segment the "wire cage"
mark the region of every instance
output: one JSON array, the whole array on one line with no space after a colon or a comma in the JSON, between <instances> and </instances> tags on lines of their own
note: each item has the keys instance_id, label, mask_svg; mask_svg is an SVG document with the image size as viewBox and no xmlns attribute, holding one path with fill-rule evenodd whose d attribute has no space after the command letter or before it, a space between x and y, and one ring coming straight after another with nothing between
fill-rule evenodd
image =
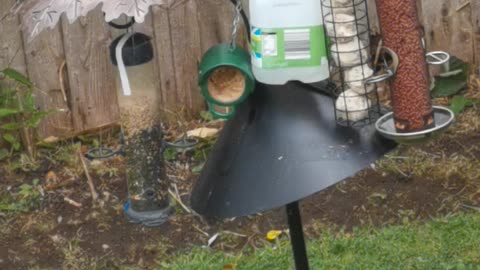
<instances>
[{"instance_id":1,"label":"wire cage","mask_svg":"<svg viewBox=\"0 0 480 270\"><path fill-rule=\"evenodd\" d=\"M379 92L376 80L372 80L376 69L373 65L372 51L368 11L366 0L322 0L322 9L330 56L331 79L335 85L334 93L335 97L334 105L336 120L339 125L355 127L373 124L381 115Z\"/></svg>"}]
</instances>

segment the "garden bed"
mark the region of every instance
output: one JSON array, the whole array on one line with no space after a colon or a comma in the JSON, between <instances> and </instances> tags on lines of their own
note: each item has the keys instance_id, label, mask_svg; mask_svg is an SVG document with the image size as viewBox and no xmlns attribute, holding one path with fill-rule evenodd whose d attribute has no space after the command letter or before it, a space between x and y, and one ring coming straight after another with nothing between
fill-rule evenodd
<instances>
[{"instance_id":1,"label":"garden bed","mask_svg":"<svg viewBox=\"0 0 480 270\"><path fill-rule=\"evenodd\" d=\"M101 198L93 204L83 169L79 165L74 142L64 142L45 152L45 157L32 172L10 172L8 164L4 164L0 178L0 269L118 269L122 266L130 266L136 269L164 269L172 260L172 254L185 253L206 245L209 239L216 234L221 233L211 246L212 250L229 252L250 251L275 245L264 239L269 230L285 230L286 226L284 209L277 209L263 214L223 221L208 221L187 211L174 200L176 213L169 222L158 228L146 228L129 223L123 213L123 206L127 193L124 171L124 159L118 156L112 159L90 163L89 168L95 186ZM480 205L480 137L479 133L480 115L478 109L472 108L461 115L456 126L443 136L427 144L413 147L403 146L376 164L341 183L302 201L302 208L307 237L316 240L324 231L337 232L351 232L354 227L378 227L422 223L435 217L441 217L464 211L475 212ZM197 176L191 171L200 161L187 154L171 158L167 165L168 175L177 188L182 202L188 205L188 195ZM197 121L187 124L188 129L201 126L206 123ZM178 134L176 127L166 129L171 138ZM66 196L82 206L75 206L65 201ZM91 142L84 143L80 150L85 153ZM115 147L115 135L107 140Z\"/></svg>"}]
</instances>

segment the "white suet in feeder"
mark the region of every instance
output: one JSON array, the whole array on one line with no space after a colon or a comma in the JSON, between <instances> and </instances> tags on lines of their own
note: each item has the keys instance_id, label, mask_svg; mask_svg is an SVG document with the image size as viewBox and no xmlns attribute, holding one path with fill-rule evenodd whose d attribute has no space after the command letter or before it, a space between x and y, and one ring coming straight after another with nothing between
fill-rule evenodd
<instances>
[{"instance_id":1,"label":"white suet in feeder","mask_svg":"<svg viewBox=\"0 0 480 270\"><path fill-rule=\"evenodd\" d=\"M366 79L370 78L374 73L373 69L368 66L368 63L363 65L358 66L345 70L345 81L353 91L361 95L364 94L369 94L375 90L375 84L365 84Z\"/></svg>"},{"instance_id":2,"label":"white suet in feeder","mask_svg":"<svg viewBox=\"0 0 480 270\"><path fill-rule=\"evenodd\" d=\"M354 90L348 89L340 94L336 102L337 118L338 119L353 121L353 122L360 121L368 117L369 110L371 102L367 97L358 95Z\"/></svg>"},{"instance_id":3,"label":"white suet in feeder","mask_svg":"<svg viewBox=\"0 0 480 270\"><path fill-rule=\"evenodd\" d=\"M328 35L332 37L343 38L351 38L345 41L351 41L356 34L357 36L357 31L355 22L355 18L353 15L341 13L335 13L332 19L332 14L327 15L325 19L326 23L325 24L327 31Z\"/></svg>"},{"instance_id":4,"label":"white suet in feeder","mask_svg":"<svg viewBox=\"0 0 480 270\"><path fill-rule=\"evenodd\" d=\"M368 52L364 42L355 37L355 38L348 42L344 43L338 43L332 44L331 49L331 53L334 60L337 66L349 67L363 63L366 63L368 59Z\"/></svg>"},{"instance_id":5,"label":"white suet in feeder","mask_svg":"<svg viewBox=\"0 0 480 270\"><path fill-rule=\"evenodd\" d=\"M331 0L331 3L332 7L342 7L351 6L352 4L352 0Z\"/></svg>"}]
</instances>

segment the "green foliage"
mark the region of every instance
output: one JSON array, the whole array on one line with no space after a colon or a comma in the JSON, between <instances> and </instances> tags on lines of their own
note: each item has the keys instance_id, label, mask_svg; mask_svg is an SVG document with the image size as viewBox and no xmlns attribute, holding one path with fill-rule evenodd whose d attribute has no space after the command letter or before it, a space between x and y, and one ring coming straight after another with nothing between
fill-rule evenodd
<instances>
[{"instance_id":1,"label":"green foliage","mask_svg":"<svg viewBox=\"0 0 480 270\"><path fill-rule=\"evenodd\" d=\"M40 207L41 201L41 193L40 191L41 187L39 184L39 179L34 179L32 184L23 184L17 188L16 192L1 194L0 207L0 212L27 212Z\"/></svg>"},{"instance_id":2,"label":"green foliage","mask_svg":"<svg viewBox=\"0 0 480 270\"><path fill-rule=\"evenodd\" d=\"M200 113L200 117L203 121L208 122L214 121L215 119L215 118L211 113L210 111L201 111Z\"/></svg>"},{"instance_id":3,"label":"green foliage","mask_svg":"<svg viewBox=\"0 0 480 270\"><path fill-rule=\"evenodd\" d=\"M471 214L435 220L423 225L416 225L408 224L401 226L396 226L379 230L366 228L356 230L352 233L342 233L322 232L321 238L310 242L308 249L311 269L335 269L339 270L356 269L382 270L386 269L395 270L413 269L436 270L450 269L455 270L480 270L480 259L478 247L480 246L480 214ZM180 270L234 269L239 270L265 270L276 269L287 270L294 269L291 250L288 240L281 240L274 245L268 246L264 249L232 255L203 249L198 249L187 254L178 256L168 265L163 265L160 269ZM230 265L235 265L235 268L226 268Z\"/></svg>"},{"instance_id":4,"label":"green foliage","mask_svg":"<svg viewBox=\"0 0 480 270\"><path fill-rule=\"evenodd\" d=\"M6 77L14 80L20 84L22 85L30 88L33 87L33 83L21 73L15 70L10 68L7 68L2 71L2 72Z\"/></svg>"},{"instance_id":5,"label":"green foliage","mask_svg":"<svg viewBox=\"0 0 480 270\"><path fill-rule=\"evenodd\" d=\"M214 145L216 141L217 137L211 137L213 138L205 139L200 139L199 137L199 143L193 150L193 157L194 161L196 161L198 165L193 167L192 169L192 173L196 174L200 174L207 160L209 154L213 148Z\"/></svg>"},{"instance_id":6,"label":"green foliage","mask_svg":"<svg viewBox=\"0 0 480 270\"><path fill-rule=\"evenodd\" d=\"M434 86L431 93L434 98L441 97L447 97L452 96L458 93L462 90L467 86L469 69L468 64L457 58L452 56L450 60L450 72L442 74L434 77Z\"/></svg>"},{"instance_id":7,"label":"green foliage","mask_svg":"<svg viewBox=\"0 0 480 270\"><path fill-rule=\"evenodd\" d=\"M178 152L173 148L169 147L167 148L166 148L163 154L165 161L174 161L177 157Z\"/></svg>"},{"instance_id":8,"label":"green foliage","mask_svg":"<svg viewBox=\"0 0 480 270\"><path fill-rule=\"evenodd\" d=\"M450 103L450 107L453 112L457 115L464 111L467 107L471 107L475 105L474 101L467 98L463 96L455 96L451 101Z\"/></svg>"},{"instance_id":9,"label":"green foliage","mask_svg":"<svg viewBox=\"0 0 480 270\"><path fill-rule=\"evenodd\" d=\"M43 118L50 113L38 110L35 105L33 83L21 73L10 68L0 71L3 75L4 79L0 81L0 160L10 157L16 152L20 151L22 147L20 139L20 131L25 136L33 137L34 131L38 126ZM29 147L33 149L33 145L29 145Z\"/></svg>"}]
</instances>

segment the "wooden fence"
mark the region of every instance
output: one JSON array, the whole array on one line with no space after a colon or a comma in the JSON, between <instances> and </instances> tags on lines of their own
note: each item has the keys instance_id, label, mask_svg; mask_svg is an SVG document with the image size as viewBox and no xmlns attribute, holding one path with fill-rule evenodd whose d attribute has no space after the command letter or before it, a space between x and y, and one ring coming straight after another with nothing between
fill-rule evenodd
<instances>
[{"instance_id":1,"label":"wooden fence","mask_svg":"<svg viewBox=\"0 0 480 270\"><path fill-rule=\"evenodd\" d=\"M31 42L27 42L20 30L20 16L8 16L0 22L0 68L10 66L26 74L41 91L37 94L38 106L42 109L56 109L60 112L48 117L42 124L39 130L40 136L70 136L117 123L119 119L119 97L117 89L117 77L115 67L110 63L108 46L113 39L119 35L118 31L111 28L105 23L100 8L70 26L64 18L55 29L43 33ZM205 104L196 83L197 66L202 54L212 45L229 40L232 17L232 7L228 0L187 0L177 2L169 7L153 7L144 24L135 26L138 30L152 36L156 54L153 63L146 67L152 78L152 87L156 92L158 106L174 111L184 108L194 114L203 109ZM480 0L418 0L424 25L429 50L444 50L474 64L480 64ZM4 17L15 0L2 0L0 7L0 18ZM374 0L367 0L370 2L372 29L379 30L374 9ZM238 39L245 40L245 30Z\"/></svg>"}]
</instances>

